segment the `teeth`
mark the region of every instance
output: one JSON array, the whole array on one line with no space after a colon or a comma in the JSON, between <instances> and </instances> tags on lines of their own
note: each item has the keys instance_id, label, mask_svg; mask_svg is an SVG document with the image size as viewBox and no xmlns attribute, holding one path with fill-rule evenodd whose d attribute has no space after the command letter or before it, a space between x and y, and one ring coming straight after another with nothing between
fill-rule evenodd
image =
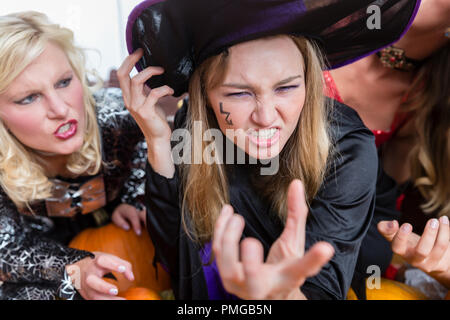
<instances>
[{"instance_id":1,"label":"teeth","mask_svg":"<svg viewBox=\"0 0 450 320\"><path fill-rule=\"evenodd\" d=\"M58 130L58 134L64 133L68 131L71 127L71 126L70 122L69 124L67 124L63 126Z\"/></svg>"},{"instance_id":2,"label":"teeth","mask_svg":"<svg viewBox=\"0 0 450 320\"><path fill-rule=\"evenodd\" d=\"M270 139L275 136L276 132L277 134L278 129L274 128L273 129L269 129L254 131L251 132L252 136L263 139Z\"/></svg>"}]
</instances>

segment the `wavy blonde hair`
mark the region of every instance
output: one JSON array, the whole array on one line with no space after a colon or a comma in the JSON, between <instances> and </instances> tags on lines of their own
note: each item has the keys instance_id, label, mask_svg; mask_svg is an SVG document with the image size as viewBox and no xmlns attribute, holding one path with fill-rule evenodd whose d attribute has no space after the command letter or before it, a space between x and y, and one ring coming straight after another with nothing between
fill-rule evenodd
<instances>
[{"instance_id":1,"label":"wavy blonde hair","mask_svg":"<svg viewBox=\"0 0 450 320\"><path fill-rule=\"evenodd\" d=\"M448 168L450 164L450 83L450 43L448 43L425 61L418 71L409 93L411 100L407 102L406 111L414 112L417 137L417 143L410 155L411 169L411 178L427 202L422 205L422 209L427 215L437 211L439 216L445 215L450 216L450 172Z\"/></svg>"},{"instance_id":2,"label":"wavy blonde hair","mask_svg":"<svg viewBox=\"0 0 450 320\"><path fill-rule=\"evenodd\" d=\"M34 60L42 54L48 43L55 44L64 51L76 75L80 80L83 88L84 96L86 125L84 129L85 137L83 145L79 151L70 155L67 164L67 170L76 175L86 174L93 175L98 173L102 164L99 129L97 123L95 109L95 102L89 87L85 65L85 57L83 51L74 45L74 37L72 31L51 23L44 14L30 11L12 14L0 17L0 94L4 93L17 76ZM43 168L38 162L39 155L16 139L6 128L0 118L0 139L1 143L0 154L0 185L17 207L22 209L34 202L46 199L52 194L52 183L46 175Z\"/></svg>"},{"instance_id":3,"label":"wavy blonde hair","mask_svg":"<svg viewBox=\"0 0 450 320\"><path fill-rule=\"evenodd\" d=\"M276 175L260 178L265 180L263 194L271 203L273 208L284 222L287 214L286 204L288 187L294 179L300 179L304 184L308 201L312 200L321 186L326 170L331 148L331 142L328 129L326 100L324 96L323 65L322 57L316 45L305 38L290 36L303 56L305 68L306 100L296 129L280 154L280 168ZM229 192L225 165L221 164L219 152L215 154L216 160L213 165L205 163L180 166L181 178L184 192L182 203L183 224L188 235L193 239L201 243L209 241L212 237L215 223L223 206L229 202ZM195 122L199 121L203 122L202 131L198 136L202 138L207 130L219 127L212 109L207 107L208 103L207 91L214 88L222 83L226 74L228 59L227 52L208 59L196 70L190 81L187 129L192 134ZM195 143L201 143L201 150L205 150L209 142L202 141L198 142L194 141L193 149L196 148ZM193 225L188 225L186 215L189 215Z\"/></svg>"}]
</instances>

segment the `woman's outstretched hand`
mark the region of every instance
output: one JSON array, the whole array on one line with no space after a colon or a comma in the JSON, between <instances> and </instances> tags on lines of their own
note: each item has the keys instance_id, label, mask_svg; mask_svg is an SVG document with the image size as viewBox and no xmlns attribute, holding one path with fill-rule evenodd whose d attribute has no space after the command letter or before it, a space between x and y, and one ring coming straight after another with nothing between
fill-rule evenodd
<instances>
[{"instance_id":1,"label":"woman's outstretched hand","mask_svg":"<svg viewBox=\"0 0 450 320\"><path fill-rule=\"evenodd\" d=\"M118 288L114 285L104 280L103 277L112 271L115 271L123 274L129 281L134 281L134 276L132 271L132 267L130 263L115 256L110 254L98 252L94 252L95 258L86 258L72 265L66 267L68 273L71 277L72 281L79 284L78 291L85 300L125 300L124 298L118 297ZM75 270L79 270L76 272L72 272Z\"/></svg>"},{"instance_id":2,"label":"woman's outstretched hand","mask_svg":"<svg viewBox=\"0 0 450 320\"><path fill-rule=\"evenodd\" d=\"M271 248L266 262L264 262L264 252L262 244L258 240L249 238L243 240L239 248L239 244L245 225L244 219L240 215L234 214L233 208L229 206L224 207L216 224L213 243L213 250L216 258L217 264L225 289L229 292L243 299L253 300L278 299L307 299L300 290L306 279L317 274L321 269L334 256L334 248L326 242L317 243L305 255L305 229L308 210L305 199L303 185L300 181L296 180L290 185L287 202L288 214L285 228L279 239L275 242Z\"/></svg>"},{"instance_id":3,"label":"woman's outstretched hand","mask_svg":"<svg viewBox=\"0 0 450 320\"><path fill-rule=\"evenodd\" d=\"M383 221L378 224L378 230L391 244L393 252L401 257L412 266L422 270L439 281L450 290L450 228L448 218L444 216L439 220L433 219L428 222L421 237L413 232L411 224L405 224L400 227L398 221Z\"/></svg>"}]
</instances>

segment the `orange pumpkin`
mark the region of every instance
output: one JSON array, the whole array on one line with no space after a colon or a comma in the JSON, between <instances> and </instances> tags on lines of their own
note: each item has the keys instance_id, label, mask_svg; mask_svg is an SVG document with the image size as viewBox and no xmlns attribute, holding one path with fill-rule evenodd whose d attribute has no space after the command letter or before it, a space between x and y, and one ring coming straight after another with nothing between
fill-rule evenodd
<instances>
[{"instance_id":1,"label":"orange pumpkin","mask_svg":"<svg viewBox=\"0 0 450 320\"><path fill-rule=\"evenodd\" d=\"M146 300L162 300L158 293L152 290L145 288L132 288L121 294L119 295L127 300L141 300L139 301Z\"/></svg>"},{"instance_id":2,"label":"orange pumpkin","mask_svg":"<svg viewBox=\"0 0 450 320\"><path fill-rule=\"evenodd\" d=\"M145 231L140 237L136 235L134 231L126 231L113 224L110 224L104 227L95 229L88 229L82 232L73 239L69 246L80 250L84 250L92 252L103 252L115 255L122 259L131 262L135 279L134 281L130 281L121 274L117 272L112 272L116 279L119 292L124 292L133 287L140 287L149 289L158 292L170 289L170 278L167 272L158 264L157 269L158 278L156 278L155 269L153 265L154 251L154 247L148 234Z\"/></svg>"},{"instance_id":3,"label":"orange pumpkin","mask_svg":"<svg viewBox=\"0 0 450 320\"><path fill-rule=\"evenodd\" d=\"M380 288L376 289L370 289L366 287L366 299L369 300L429 300L426 296L416 289L409 286L403 283L382 278ZM347 300L359 300L352 288L347 295Z\"/></svg>"},{"instance_id":4,"label":"orange pumpkin","mask_svg":"<svg viewBox=\"0 0 450 320\"><path fill-rule=\"evenodd\" d=\"M418 290L405 284L400 282L382 278L381 281L381 289L370 289L366 288L367 300L428 300L428 298Z\"/></svg>"}]
</instances>

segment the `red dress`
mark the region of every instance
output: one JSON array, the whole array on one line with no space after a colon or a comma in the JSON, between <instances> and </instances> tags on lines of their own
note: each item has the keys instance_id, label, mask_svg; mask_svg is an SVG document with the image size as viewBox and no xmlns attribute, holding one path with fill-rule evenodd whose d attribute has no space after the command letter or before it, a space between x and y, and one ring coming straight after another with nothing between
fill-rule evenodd
<instances>
[{"instance_id":1,"label":"red dress","mask_svg":"<svg viewBox=\"0 0 450 320\"><path fill-rule=\"evenodd\" d=\"M375 141L377 149L390 139L396 132L401 127L407 122L410 118L408 114L397 114L391 126L391 130L387 131L379 130L372 130L375 137ZM325 90L325 94L329 97L338 101L344 103L342 98L340 95L336 85L329 71L324 71L324 77L326 86ZM388 268L383 276L386 278L394 280L398 270L396 267L391 264ZM405 194L401 194L397 199L397 210L402 212L402 208L403 202L405 198Z\"/></svg>"},{"instance_id":2,"label":"red dress","mask_svg":"<svg viewBox=\"0 0 450 320\"><path fill-rule=\"evenodd\" d=\"M375 139L377 148L378 148L390 139L400 127L401 127L409 120L409 116L406 114L397 114L391 126L391 130L387 131L379 130L372 130L373 134L375 135ZM327 96L336 100L342 103L344 103L339 93L336 85L329 71L325 71L324 75L326 86L326 94Z\"/></svg>"}]
</instances>

